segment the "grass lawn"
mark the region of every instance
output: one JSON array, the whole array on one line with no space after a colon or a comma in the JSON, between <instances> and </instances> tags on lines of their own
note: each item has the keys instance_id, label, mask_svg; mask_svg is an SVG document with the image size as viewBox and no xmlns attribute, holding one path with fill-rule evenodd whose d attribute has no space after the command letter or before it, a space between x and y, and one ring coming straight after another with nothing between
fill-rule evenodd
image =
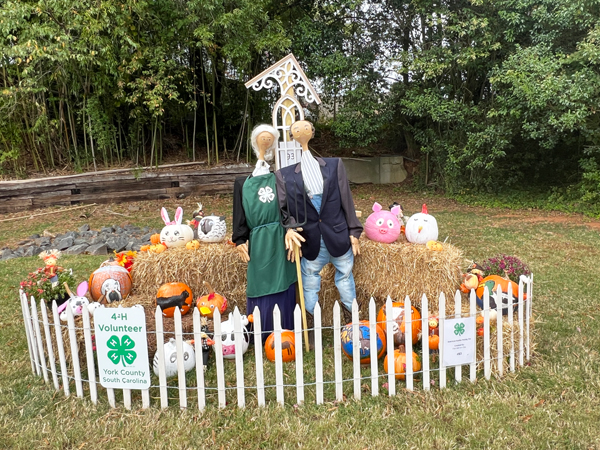
<instances>
[{"instance_id":1,"label":"grass lawn","mask_svg":"<svg viewBox=\"0 0 600 450\"><path fill-rule=\"evenodd\" d=\"M64 395L32 374L17 293L18 282L43 263L36 257L0 261L0 449L92 449L299 448L437 448L600 448L600 302L596 299L600 288L597 265L600 255L599 223L579 216L535 211L495 209L464 206L437 196L406 193L393 186L360 186L353 190L358 209L363 210L363 223L375 200L385 205L398 200L408 214L419 211L424 201L440 225L440 240L446 239L463 250L466 258L477 261L499 253L514 254L529 264L535 274L534 312L537 323L537 346L530 365L504 377L486 382L479 373L477 383L451 384L444 390L406 392L398 382L398 395L390 399L384 390L379 398L371 398L366 381L361 402L352 401L352 382L344 383L345 402L293 406L293 390L284 409L271 403L259 410L252 395L247 395L247 409L241 410L232 405L218 411L213 400L202 415L193 406L182 413L171 400L172 408L127 411L123 408L111 409L103 393L98 404ZM12 245L33 233L67 231L88 223L95 229L105 225L130 223L160 227L159 207L165 205L171 212L181 203L188 216L196 200L171 201L99 206L52 214L52 208L33 218L20 212L6 217L26 217L22 220L0 222L0 246ZM104 257L63 256L60 265L73 268L79 281L85 279L100 263ZM230 196L200 198L207 211L232 217Z\"/></svg>"}]
</instances>

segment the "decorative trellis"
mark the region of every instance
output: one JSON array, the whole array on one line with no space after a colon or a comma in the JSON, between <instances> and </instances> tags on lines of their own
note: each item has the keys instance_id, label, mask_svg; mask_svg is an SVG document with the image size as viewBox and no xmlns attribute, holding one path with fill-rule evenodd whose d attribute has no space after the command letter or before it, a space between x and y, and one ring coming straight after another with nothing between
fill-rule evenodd
<instances>
[{"instance_id":1,"label":"decorative trellis","mask_svg":"<svg viewBox=\"0 0 600 450\"><path fill-rule=\"evenodd\" d=\"M461 294L457 292L454 298L455 314L446 317L445 294L440 294L438 311L429 311L427 297L423 296L420 302L422 329L427 331L430 315L439 317L440 343L439 355L431 354L425 333L420 345L422 352L422 369L415 372L410 356L406 360L405 381L395 380L393 345L387 345L388 373L381 372L379 360L372 357L369 366L361 366L359 340L353 339L353 360L349 360L342 355L340 305L336 302L333 312L333 347L323 344L323 330L320 307L317 303L314 316L315 347L314 352L314 376L305 372L306 358L301 344L295 347L295 363L284 364L282 360L281 318L278 308L274 310L275 338L275 369L274 380L267 378L265 368L273 363L264 360L262 345L255 346L253 362L250 352L243 356L241 338L243 332L241 316L237 308L233 311L234 331L236 335L235 382L226 373L221 340L221 317L216 311L214 319L216 385L206 381L202 360L201 328L199 311L195 308L193 318L193 333L183 334L180 311L176 308L174 317L178 370L176 387L167 380L164 363L165 357L162 344L157 346L159 374L152 379L158 383L140 392L142 409L150 407L152 398L159 398L161 409L169 406L168 389L176 390L180 409L190 407L188 399L193 399L199 409L203 411L211 399L220 409L227 405L226 391L235 391L238 407L246 407L246 396L256 396L258 407L266 404L266 389L276 390L275 401L282 405L288 403L301 404L306 400L305 391L309 387L315 391L314 400L318 405L328 400L342 401L351 383L354 399L360 399L363 394L363 382L370 381L370 394L377 397L384 386L390 396L397 395L397 383L411 391L420 388L428 392L434 381L441 389L448 388L447 369L443 364L443 321L448 318L482 315L483 320L483 359L465 366L453 367L455 383L462 383L463 367L467 368L469 381L475 382L479 366L483 366L483 377L489 381L493 371L501 378L507 369L514 373L517 366L523 366L531 357L532 277L521 276L515 314L497 314L494 323L490 319L490 295L485 288L483 311L477 311L475 293L471 291L468 314L463 311ZM96 378L97 364L88 309L84 307L81 327L77 328L71 308L67 308L67 325L60 323L55 301L49 315L44 301L29 300L21 291L20 296L32 371L59 390L69 397L73 384L77 396L83 398L85 390L94 404L98 401L98 391L105 391L110 406L116 407L115 389L104 389ZM183 341L187 338L194 338L197 357L195 383L188 383L183 364ZM411 301L407 296L404 306L406 354L411 356L413 349L412 338ZM376 348L376 303L371 299L368 310L371 349ZM387 321L387 343L393 342L392 302L389 298L385 305ZM158 307L155 314L157 343L165 342L162 312ZM302 343L301 313L298 306L294 312L296 342ZM359 336L359 312L356 301L352 309L353 336ZM254 342L261 342L260 311L255 307ZM254 385L248 386L244 367L254 363ZM124 389L122 393L124 408L132 408L132 390ZM65 326L68 330L70 357L66 356L62 330ZM325 379L324 363L334 367L333 379ZM344 379L343 368L351 364L353 377ZM285 387L295 387L296 395L284 397ZM84 360L80 360L81 337L77 336L83 330ZM498 305L503 294L499 290L493 294ZM292 386L283 380L294 374L295 382ZM325 396L325 387L330 385L336 388L329 390L330 399ZM505 338L510 342L508 355L504 351ZM491 350L494 339L498 345L494 355ZM491 325L496 325L495 337L492 332ZM435 368L434 358L440 362Z\"/></svg>"},{"instance_id":2,"label":"decorative trellis","mask_svg":"<svg viewBox=\"0 0 600 450\"><path fill-rule=\"evenodd\" d=\"M279 143L276 164L277 169L300 162L302 147L289 136L289 128L294 121L304 119L304 110L298 98L303 98L305 102L321 104L321 100L292 53L285 57L246 83L246 87L258 91L265 89L273 89L278 84L281 92L281 96L274 106L272 114L272 124L280 133L282 139Z\"/></svg>"}]
</instances>

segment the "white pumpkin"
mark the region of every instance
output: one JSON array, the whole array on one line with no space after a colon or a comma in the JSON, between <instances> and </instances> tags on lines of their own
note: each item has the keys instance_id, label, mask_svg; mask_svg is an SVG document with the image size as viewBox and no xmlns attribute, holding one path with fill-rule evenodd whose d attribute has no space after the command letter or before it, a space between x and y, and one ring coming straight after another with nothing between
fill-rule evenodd
<instances>
[{"instance_id":1,"label":"white pumpkin","mask_svg":"<svg viewBox=\"0 0 600 450\"><path fill-rule=\"evenodd\" d=\"M176 341L172 337L169 341L164 344L165 371L167 378L174 376L178 373L177 364L177 358ZM195 352L193 346L183 340L183 363L185 372L192 370L195 366L196 361L195 358ZM159 373L159 367L158 352L156 352L153 361L153 368L154 372L158 377Z\"/></svg>"},{"instance_id":2,"label":"white pumpkin","mask_svg":"<svg viewBox=\"0 0 600 450\"><path fill-rule=\"evenodd\" d=\"M438 238L438 227L436 219L432 216L428 214L427 208L425 204L423 204L421 213L417 213L411 216L407 221L405 229L405 234L408 241L412 243L421 244L425 244L429 241L436 241Z\"/></svg>"},{"instance_id":3,"label":"white pumpkin","mask_svg":"<svg viewBox=\"0 0 600 450\"><path fill-rule=\"evenodd\" d=\"M160 234L160 241L169 248L184 247L189 242L193 240L194 234L192 228L182 223L183 215L183 209L180 207L177 208L174 221L170 221L168 214L164 206L161 210L161 216L165 224L165 225Z\"/></svg>"},{"instance_id":4,"label":"white pumpkin","mask_svg":"<svg viewBox=\"0 0 600 450\"><path fill-rule=\"evenodd\" d=\"M235 359L235 343L236 335L234 332L234 327L233 316L230 312L229 319L221 323L221 336L220 336L222 343L223 358L228 359ZM249 346L249 341L250 335L247 328L249 321L248 317L245 315L241 315L242 333L242 355L246 352ZM219 339L219 336L215 336L214 340ZM216 346L212 348L216 350Z\"/></svg>"},{"instance_id":5,"label":"white pumpkin","mask_svg":"<svg viewBox=\"0 0 600 450\"><path fill-rule=\"evenodd\" d=\"M225 218L221 216L210 215L203 218L199 222L197 231L199 241L210 243L220 242L224 240L227 232Z\"/></svg>"}]
</instances>

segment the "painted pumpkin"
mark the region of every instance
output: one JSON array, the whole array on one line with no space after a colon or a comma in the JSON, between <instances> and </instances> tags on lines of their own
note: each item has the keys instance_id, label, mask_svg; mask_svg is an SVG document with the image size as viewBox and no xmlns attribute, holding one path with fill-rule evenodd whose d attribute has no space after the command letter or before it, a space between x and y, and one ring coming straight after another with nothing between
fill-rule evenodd
<instances>
[{"instance_id":1,"label":"painted pumpkin","mask_svg":"<svg viewBox=\"0 0 600 450\"><path fill-rule=\"evenodd\" d=\"M226 226L225 217L212 215L201 218L200 223L199 221L197 232L199 240L203 242L212 243L220 242L224 240L226 236Z\"/></svg>"},{"instance_id":2,"label":"painted pumpkin","mask_svg":"<svg viewBox=\"0 0 600 450\"><path fill-rule=\"evenodd\" d=\"M177 365L177 360L176 341L172 337L169 341L164 344L164 352L166 377L168 378L178 374ZM185 372L192 370L195 366L195 352L193 346L189 343L183 340L183 363ZM153 368L155 375L159 376L159 366L158 351L153 358Z\"/></svg>"},{"instance_id":3,"label":"painted pumpkin","mask_svg":"<svg viewBox=\"0 0 600 450\"><path fill-rule=\"evenodd\" d=\"M114 301L119 301L127 298L131 291L132 287L132 280L131 275L128 270L121 266L117 265L106 265L94 271L89 278L89 291L90 295L94 301L98 301L104 296L109 304Z\"/></svg>"},{"instance_id":4,"label":"painted pumpkin","mask_svg":"<svg viewBox=\"0 0 600 450\"><path fill-rule=\"evenodd\" d=\"M282 352L282 362L290 362L295 360L295 335L293 331L287 330L282 330L281 336ZM265 343L265 352L267 359L273 362L275 361L275 334L271 333L268 337Z\"/></svg>"},{"instance_id":5,"label":"painted pumpkin","mask_svg":"<svg viewBox=\"0 0 600 450\"><path fill-rule=\"evenodd\" d=\"M400 349L396 349L394 352L394 371L396 379L405 380L406 376L406 358L407 358L404 348ZM421 364L420 360L418 356L415 352L412 352L412 366L413 372L418 372L421 368ZM387 360L387 354L384 360L384 366L386 373L389 373L388 361Z\"/></svg>"},{"instance_id":6,"label":"painted pumpkin","mask_svg":"<svg viewBox=\"0 0 600 450\"><path fill-rule=\"evenodd\" d=\"M199 310L201 315L208 318L212 318L215 310L217 308L222 315L227 307L227 301L225 297L219 294L215 293L213 288L208 282L204 281L203 284L209 289L209 294L202 296L197 299L196 306Z\"/></svg>"},{"instance_id":7,"label":"painted pumpkin","mask_svg":"<svg viewBox=\"0 0 600 450\"><path fill-rule=\"evenodd\" d=\"M187 243L186 244L186 249L191 250L196 250L200 248L200 242L197 240L193 240Z\"/></svg>"},{"instance_id":8,"label":"painted pumpkin","mask_svg":"<svg viewBox=\"0 0 600 450\"><path fill-rule=\"evenodd\" d=\"M432 240L426 243L426 247L428 250L435 251L441 251L443 250L443 246L440 242Z\"/></svg>"},{"instance_id":9,"label":"painted pumpkin","mask_svg":"<svg viewBox=\"0 0 600 450\"><path fill-rule=\"evenodd\" d=\"M404 303L400 302L392 302L392 311L393 317L392 326L395 346L402 345L405 343L405 327L406 321L404 315ZM413 306L411 306L412 336L412 343L414 344L419 340L422 328L421 320L421 316L418 310ZM377 314L377 323L382 327L383 331L387 333L387 319L384 304Z\"/></svg>"},{"instance_id":10,"label":"painted pumpkin","mask_svg":"<svg viewBox=\"0 0 600 450\"><path fill-rule=\"evenodd\" d=\"M178 307L182 315L188 313L192 305L193 297L190 287L183 283L179 282L170 282L162 285L157 292L156 303L162 309L163 316L171 318L174 316L175 308Z\"/></svg>"},{"instance_id":11,"label":"painted pumpkin","mask_svg":"<svg viewBox=\"0 0 600 450\"><path fill-rule=\"evenodd\" d=\"M235 341L239 334L234 333L234 328L233 315L229 314L229 319L221 323L221 335L223 358L228 359L235 359ZM242 332L241 336L242 338L242 354L246 353L249 346L250 334L247 328L247 326L250 322L249 318L244 315L241 316ZM215 340L220 338L215 336ZM213 347L216 352L216 348L214 345Z\"/></svg>"},{"instance_id":12,"label":"painted pumpkin","mask_svg":"<svg viewBox=\"0 0 600 450\"><path fill-rule=\"evenodd\" d=\"M483 300L485 287L487 286L490 294L489 300L491 309L497 309L497 305L495 299L495 294L499 285L502 292L501 304L502 312L505 316L508 312L509 305L512 299L513 311L518 307L518 284L512 281L497 275L491 275L482 279L476 289L477 303L482 310L484 306ZM511 300L508 294L509 286L512 286L512 298ZM524 300L526 300L526 295L524 292Z\"/></svg>"},{"instance_id":13,"label":"painted pumpkin","mask_svg":"<svg viewBox=\"0 0 600 450\"><path fill-rule=\"evenodd\" d=\"M359 322L360 358L360 364L366 364L370 363L371 354L370 341L370 327L368 321L363 320ZM352 360L353 358L353 327L351 323L341 328L341 340L342 350L347 357ZM386 340L384 330L376 323L377 343L377 358L381 357L385 351L386 347Z\"/></svg>"},{"instance_id":14,"label":"painted pumpkin","mask_svg":"<svg viewBox=\"0 0 600 450\"><path fill-rule=\"evenodd\" d=\"M432 216L428 214L427 206L423 204L421 213L417 213L411 216L406 223L405 232L407 240L412 243L419 244L425 244L431 240L436 241L438 238L438 227L436 219Z\"/></svg>"},{"instance_id":15,"label":"painted pumpkin","mask_svg":"<svg viewBox=\"0 0 600 450\"><path fill-rule=\"evenodd\" d=\"M158 244L161 242L160 238L160 234L158 233L154 233L156 234L151 235L150 240L151 244Z\"/></svg>"},{"instance_id":16,"label":"painted pumpkin","mask_svg":"<svg viewBox=\"0 0 600 450\"><path fill-rule=\"evenodd\" d=\"M391 211L383 210L381 205L379 203L375 202L373 206L373 212L367 219L365 225L365 235L371 240L384 243L391 243L396 241L400 234L401 228L398 218L401 210L399 205L392 207Z\"/></svg>"},{"instance_id":17,"label":"painted pumpkin","mask_svg":"<svg viewBox=\"0 0 600 450\"><path fill-rule=\"evenodd\" d=\"M175 220L171 221L164 206L161 210L161 216L165 224L165 225L160 234L160 242L170 248L184 247L189 242L193 240L193 229L187 225L182 224L183 216L183 208L178 207L175 214Z\"/></svg>"}]
</instances>

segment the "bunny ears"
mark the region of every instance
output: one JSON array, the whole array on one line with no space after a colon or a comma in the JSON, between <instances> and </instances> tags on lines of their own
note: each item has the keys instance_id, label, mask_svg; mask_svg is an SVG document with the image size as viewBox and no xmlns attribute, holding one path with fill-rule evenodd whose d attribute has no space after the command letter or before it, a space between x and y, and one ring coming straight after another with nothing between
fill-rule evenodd
<instances>
[{"instance_id":1,"label":"bunny ears","mask_svg":"<svg viewBox=\"0 0 600 450\"><path fill-rule=\"evenodd\" d=\"M401 209L400 205L396 205L391 208L391 213L395 215L396 215L400 214L401 210ZM382 210L382 205L377 202L375 202L372 208L373 212L377 213L378 212Z\"/></svg>"},{"instance_id":2,"label":"bunny ears","mask_svg":"<svg viewBox=\"0 0 600 450\"><path fill-rule=\"evenodd\" d=\"M179 225L182 223L183 215L183 210L180 206L176 209L175 216L173 221L170 221L170 219L166 209L163 206L161 209L161 216L166 226L167 225Z\"/></svg>"}]
</instances>

